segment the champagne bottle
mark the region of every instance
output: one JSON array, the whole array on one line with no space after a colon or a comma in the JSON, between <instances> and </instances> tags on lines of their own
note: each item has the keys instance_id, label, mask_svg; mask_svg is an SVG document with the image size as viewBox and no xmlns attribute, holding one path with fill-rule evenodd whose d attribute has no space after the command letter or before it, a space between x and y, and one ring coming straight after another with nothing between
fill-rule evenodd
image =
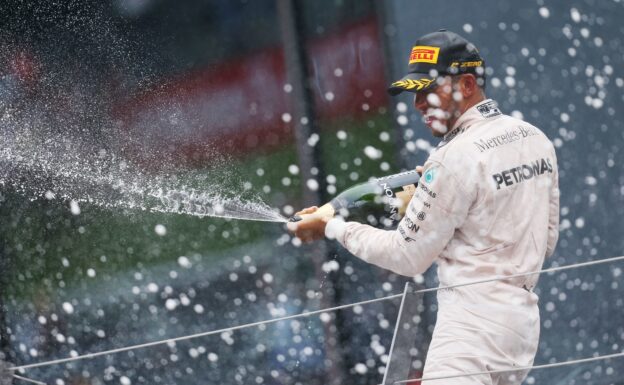
<instances>
[{"instance_id":1,"label":"champagne bottle","mask_svg":"<svg viewBox=\"0 0 624 385\"><path fill-rule=\"evenodd\" d=\"M380 224L389 228L401 218L417 185L420 175L414 170L383 177L371 179L367 182L356 185L342 192L329 202L322 206L313 214L291 217L290 221L294 222L307 219L307 217L314 216L326 217L338 214L346 219L376 226Z\"/></svg>"}]
</instances>

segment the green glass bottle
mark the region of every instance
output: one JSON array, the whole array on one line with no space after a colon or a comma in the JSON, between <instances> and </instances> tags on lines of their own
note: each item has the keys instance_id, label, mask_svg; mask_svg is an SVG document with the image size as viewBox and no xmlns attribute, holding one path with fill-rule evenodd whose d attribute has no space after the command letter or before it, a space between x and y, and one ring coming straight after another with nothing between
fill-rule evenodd
<instances>
[{"instance_id":1,"label":"green glass bottle","mask_svg":"<svg viewBox=\"0 0 624 385\"><path fill-rule=\"evenodd\" d=\"M356 185L342 192L326 204L322 206L311 216L333 216L337 214L348 220L371 224L372 226L390 227L396 224L400 219L414 191L420 177L419 173L415 170L373 179L367 182ZM305 219L305 215L292 217L291 222Z\"/></svg>"}]
</instances>

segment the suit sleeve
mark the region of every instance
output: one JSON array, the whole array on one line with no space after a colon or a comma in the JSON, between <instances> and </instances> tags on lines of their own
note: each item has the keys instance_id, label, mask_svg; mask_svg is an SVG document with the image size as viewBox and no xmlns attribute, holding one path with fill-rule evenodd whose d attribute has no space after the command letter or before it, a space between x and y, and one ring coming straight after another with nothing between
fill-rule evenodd
<instances>
[{"instance_id":1,"label":"suit sleeve","mask_svg":"<svg viewBox=\"0 0 624 385\"><path fill-rule=\"evenodd\" d=\"M455 229L463 223L473 200L471 195L453 172L436 162L428 161L418 187L408 206L404 217L399 224L396 230L388 230L376 229L371 226L354 222L343 222L339 219L331 219L326 229L327 237L336 239L351 253L365 261L405 276L414 276L427 270L444 249L453 236Z\"/></svg>"},{"instance_id":2,"label":"suit sleeve","mask_svg":"<svg viewBox=\"0 0 624 385\"><path fill-rule=\"evenodd\" d=\"M558 181L558 165L554 169L553 178L551 188L549 206L549 214L548 237L547 242L546 257L551 256L554 252L559 236L559 211L560 193Z\"/></svg>"}]
</instances>

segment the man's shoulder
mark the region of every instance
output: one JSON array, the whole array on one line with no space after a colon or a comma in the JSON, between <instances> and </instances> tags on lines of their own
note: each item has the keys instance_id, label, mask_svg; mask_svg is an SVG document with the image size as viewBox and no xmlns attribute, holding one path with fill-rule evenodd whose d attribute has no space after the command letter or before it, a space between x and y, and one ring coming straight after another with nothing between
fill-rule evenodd
<instances>
[{"instance_id":1,"label":"man's shoulder","mask_svg":"<svg viewBox=\"0 0 624 385\"><path fill-rule=\"evenodd\" d=\"M478 157L500 150L521 145L528 140L551 145L550 141L543 131L534 125L516 117L502 114L493 119L485 119L475 125L462 137L457 142L453 149L456 152L461 152L463 156L472 154Z\"/></svg>"},{"instance_id":2,"label":"man's shoulder","mask_svg":"<svg viewBox=\"0 0 624 385\"><path fill-rule=\"evenodd\" d=\"M480 137L482 129L480 124L474 124L469 127L459 127L452 133L452 137L448 138L441 142L437 149L431 154L430 159L443 164L447 167L451 169L457 168L462 159L471 158L474 152L473 143L475 139Z\"/></svg>"},{"instance_id":3,"label":"man's shoulder","mask_svg":"<svg viewBox=\"0 0 624 385\"><path fill-rule=\"evenodd\" d=\"M502 152L506 152L513 148L520 146L526 149L525 142L530 140L532 145L544 146L554 150L552 143L539 128L519 118L503 114L499 114L494 117L481 120L464 129L460 127L455 137L436 150L430 157L431 160L442 164L447 168L459 174L468 172L472 169L478 168L479 163L491 163L492 157L498 158Z\"/></svg>"}]
</instances>

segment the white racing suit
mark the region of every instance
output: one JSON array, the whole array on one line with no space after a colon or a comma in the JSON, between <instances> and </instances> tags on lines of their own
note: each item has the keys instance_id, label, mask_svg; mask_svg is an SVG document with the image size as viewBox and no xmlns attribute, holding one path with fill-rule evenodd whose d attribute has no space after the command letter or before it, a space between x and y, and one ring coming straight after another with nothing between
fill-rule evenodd
<instances>
[{"instance_id":1,"label":"white racing suit","mask_svg":"<svg viewBox=\"0 0 624 385\"><path fill-rule=\"evenodd\" d=\"M558 174L555 150L548 138L537 128L521 120L502 114L494 101L488 99L466 111L428 159L414 196L396 230L380 230L364 224L333 219L327 224L326 235L337 240L352 253L365 261L407 276L414 276L427 270L433 262L437 262L440 285L444 286L540 270L545 257L552 254L558 238L559 208ZM426 361L423 377L439 377L532 365L538 345L540 326L537 295L532 292L539 276L532 276L440 290L437 295L439 304L438 317ZM451 385L503 385L520 384L528 372L517 372L456 378L425 383Z\"/></svg>"}]
</instances>

